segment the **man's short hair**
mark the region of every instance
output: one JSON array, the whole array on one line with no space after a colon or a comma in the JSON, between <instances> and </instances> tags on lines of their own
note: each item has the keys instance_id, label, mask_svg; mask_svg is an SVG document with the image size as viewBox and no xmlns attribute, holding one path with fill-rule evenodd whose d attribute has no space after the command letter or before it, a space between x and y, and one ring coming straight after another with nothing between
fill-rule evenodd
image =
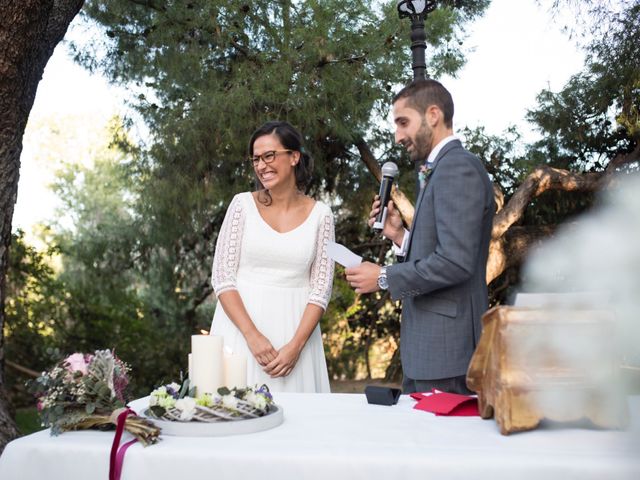
<instances>
[{"instance_id":1,"label":"man's short hair","mask_svg":"<svg viewBox=\"0 0 640 480\"><path fill-rule=\"evenodd\" d=\"M425 113L429 106L434 105L438 107L443 113L445 126L452 129L452 122L454 111L454 104L450 93L440 82L430 79L420 79L413 81L407 85L394 96L392 104L394 104L401 99L407 99L407 105L417 111L421 114Z\"/></svg>"}]
</instances>

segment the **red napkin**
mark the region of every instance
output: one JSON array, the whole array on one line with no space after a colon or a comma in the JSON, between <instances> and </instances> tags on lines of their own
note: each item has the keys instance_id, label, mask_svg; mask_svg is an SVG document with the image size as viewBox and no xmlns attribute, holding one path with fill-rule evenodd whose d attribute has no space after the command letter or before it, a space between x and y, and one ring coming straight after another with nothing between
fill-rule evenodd
<instances>
[{"instance_id":1,"label":"red napkin","mask_svg":"<svg viewBox=\"0 0 640 480\"><path fill-rule=\"evenodd\" d=\"M410 396L419 402L413 408L433 413L437 415L454 416L479 416L479 411L476 397L450 393L441 392L434 389L431 394L417 393L410 394Z\"/></svg>"}]
</instances>

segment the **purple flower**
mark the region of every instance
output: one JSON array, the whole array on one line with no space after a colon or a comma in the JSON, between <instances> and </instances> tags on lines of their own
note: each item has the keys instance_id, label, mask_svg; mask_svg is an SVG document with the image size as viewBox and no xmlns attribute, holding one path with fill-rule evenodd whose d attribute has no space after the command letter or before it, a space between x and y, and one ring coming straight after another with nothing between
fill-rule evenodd
<instances>
[{"instance_id":1,"label":"purple flower","mask_svg":"<svg viewBox=\"0 0 640 480\"><path fill-rule=\"evenodd\" d=\"M167 394L174 398L174 399L178 399L179 393L178 391L177 391L169 385L167 385L166 388Z\"/></svg>"},{"instance_id":2,"label":"purple flower","mask_svg":"<svg viewBox=\"0 0 640 480\"><path fill-rule=\"evenodd\" d=\"M263 385L255 392L263 395L269 399L272 399L272 396L267 386L265 385Z\"/></svg>"}]
</instances>

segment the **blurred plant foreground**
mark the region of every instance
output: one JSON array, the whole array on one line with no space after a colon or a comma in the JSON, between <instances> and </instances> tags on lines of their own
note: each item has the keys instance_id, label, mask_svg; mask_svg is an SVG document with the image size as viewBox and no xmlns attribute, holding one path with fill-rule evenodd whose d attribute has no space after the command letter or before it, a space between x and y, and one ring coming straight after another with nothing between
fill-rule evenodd
<instances>
[{"instance_id":1,"label":"blurred plant foreground","mask_svg":"<svg viewBox=\"0 0 640 480\"><path fill-rule=\"evenodd\" d=\"M245 154L251 131L269 119L285 119L300 129L316 165L308 194L332 206L336 221L336 240L366 258L391 263L390 244L367 228L366 220L373 195L377 192L376 168L388 160L400 165L399 189L410 199L415 198L415 167L395 144L386 118L393 93L412 76L407 53L409 23L398 18L394 1L350 2L343 0L285 2L193 0L188 2L87 1L76 21L97 33L91 42L72 41L68 46L78 63L131 91L131 117L114 118L104 129L91 130L83 119L55 118L30 126L29 132L42 144L46 160L58 166L53 188L63 207L34 236L13 232L6 283L4 338L5 382L13 408L32 404L23 382L71 352L111 348L132 367L133 395L145 396L155 385L177 379L186 369L191 334L209 329L216 301L210 282L213 251L226 209L233 194L253 189L253 172ZM597 192L616 187L616 175L637 175L640 150L640 7L634 1L610 11L595 1L578 7L566 2L583 21L574 33L588 55L584 68L558 92L541 91L527 118L540 134L540 140L527 145L514 127L499 135L457 126L466 146L482 159L494 183L498 207L487 274L492 305L508 303L522 281L521 267L530 248L553 234L559 224L575 222L597 202ZM384 294L356 296L337 267L331 302L321 324L330 376L339 391L361 391L362 384L371 381L397 382L402 378L398 350L401 306ZM465 28L484 13L490 1L472 0L436 9L427 22L427 65L431 77L457 73L465 63ZM79 151L73 139L92 134L87 151ZM144 124L143 140L131 132L138 121Z\"/></svg>"}]
</instances>

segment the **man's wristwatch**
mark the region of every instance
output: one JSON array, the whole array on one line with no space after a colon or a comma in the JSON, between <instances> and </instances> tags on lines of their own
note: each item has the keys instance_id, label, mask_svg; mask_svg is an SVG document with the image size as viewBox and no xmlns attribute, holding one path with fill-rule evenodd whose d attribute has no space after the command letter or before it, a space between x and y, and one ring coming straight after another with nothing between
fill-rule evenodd
<instances>
[{"instance_id":1,"label":"man's wristwatch","mask_svg":"<svg viewBox=\"0 0 640 480\"><path fill-rule=\"evenodd\" d=\"M377 281L377 283L378 287L382 290L387 290L388 288L387 273L386 274L387 266L382 266Z\"/></svg>"}]
</instances>

